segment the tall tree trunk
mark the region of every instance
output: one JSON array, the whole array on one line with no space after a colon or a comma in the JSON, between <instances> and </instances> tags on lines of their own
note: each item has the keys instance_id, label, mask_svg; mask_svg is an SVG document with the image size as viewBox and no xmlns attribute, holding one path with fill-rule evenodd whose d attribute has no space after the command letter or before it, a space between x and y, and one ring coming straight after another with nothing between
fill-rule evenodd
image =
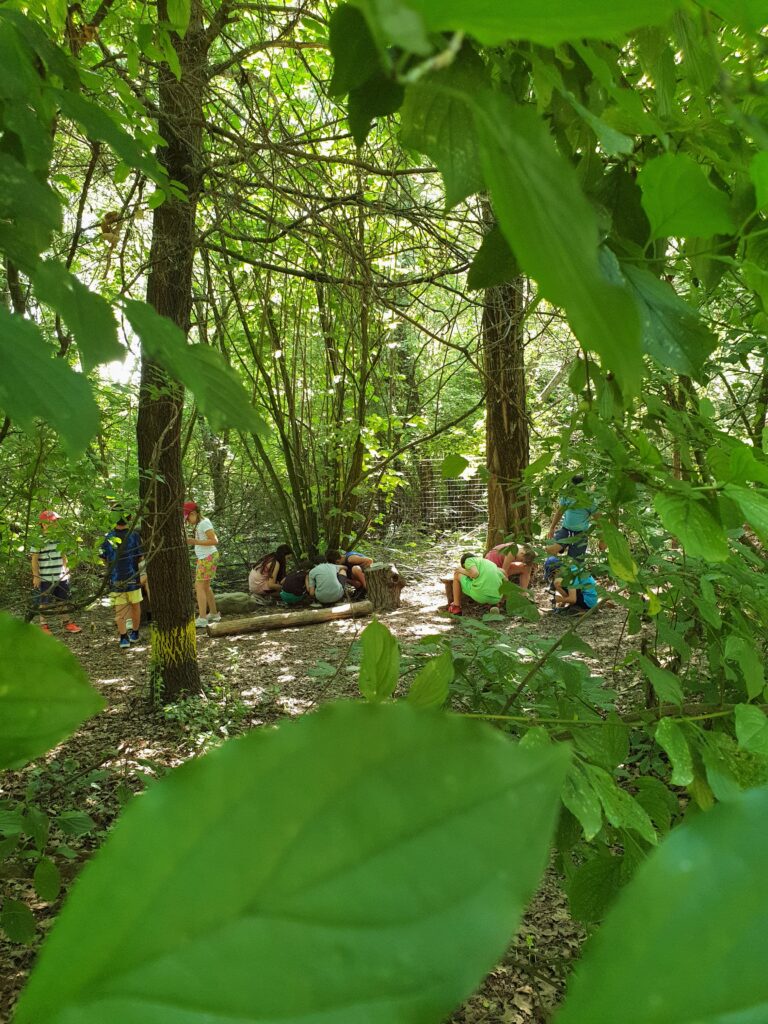
<instances>
[{"instance_id":1,"label":"tall tree trunk","mask_svg":"<svg viewBox=\"0 0 768 1024\"><path fill-rule=\"evenodd\" d=\"M153 613L152 652L154 694L164 701L171 701L200 689L189 556L182 520L183 486L181 459L181 430L184 389L153 361L143 354L137 432L147 566ZM165 64L159 67L159 132L168 144L157 152L170 177L188 188L186 202L170 196L154 212L146 300L160 313L168 317L186 333L190 325L193 262L196 245L195 215L201 184L201 152L206 63L209 40L203 26L200 0L192 0L192 14L185 38L173 37L182 72L178 81ZM158 19L167 20L166 0L158 0Z\"/></svg>"},{"instance_id":2,"label":"tall tree trunk","mask_svg":"<svg viewBox=\"0 0 768 1024\"><path fill-rule=\"evenodd\" d=\"M523 472L529 462L529 424L526 407L526 383L524 359L525 279L521 276L509 283L487 289L485 293L482 326L483 364L486 383L486 462L488 473L488 521L487 544L489 548L511 534L519 541L531 538L530 503L521 486Z\"/></svg>"}]
</instances>

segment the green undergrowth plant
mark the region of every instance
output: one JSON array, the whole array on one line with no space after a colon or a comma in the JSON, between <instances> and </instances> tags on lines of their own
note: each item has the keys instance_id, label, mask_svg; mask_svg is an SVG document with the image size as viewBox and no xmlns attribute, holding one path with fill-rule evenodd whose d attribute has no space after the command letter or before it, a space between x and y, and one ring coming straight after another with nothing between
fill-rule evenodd
<instances>
[{"instance_id":1,"label":"green undergrowth plant","mask_svg":"<svg viewBox=\"0 0 768 1024\"><path fill-rule=\"evenodd\" d=\"M502 953L549 858L563 786L574 764L568 743L546 742L534 728L519 741L468 716L442 712L454 669L450 650L425 660L403 699L391 701L400 678L400 651L392 635L375 619L363 633L359 684L367 700L341 702L273 729L252 731L173 771L130 804L76 882L45 944L15 1013L15 1024L163 1021L294 1021L329 1018L342 1023L440 1022L473 989ZM682 1019L722 1020L733 1011L758 1013L767 996L760 941L767 903L754 882L768 854L768 787L737 794L674 830L644 861L618 897L573 977L557 1022L675 1024ZM6 675L0 677L1 763L17 767L46 744L33 736L35 722L45 720L47 735L59 735L98 707L72 663L58 680L44 673L34 696ZM51 638L39 636L39 669L61 659L60 648ZM734 969L742 980L738 992L721 981Z\"/></svg>"},{"instance_id":2,"label":"green undergrowth plant","mask_svg":"<svg viewBox=\"0 0 768 1024\"><path fill-rule=\"evenodd\" d=\"M238 734L246 728L250 710L240 698L238 692L226 681L225 677L218 673L215 681L200 693L161 708L161 713L166 722L173 723L190 741L200 754L220 743L229 736Z\"/></svg>"}]
</instances>

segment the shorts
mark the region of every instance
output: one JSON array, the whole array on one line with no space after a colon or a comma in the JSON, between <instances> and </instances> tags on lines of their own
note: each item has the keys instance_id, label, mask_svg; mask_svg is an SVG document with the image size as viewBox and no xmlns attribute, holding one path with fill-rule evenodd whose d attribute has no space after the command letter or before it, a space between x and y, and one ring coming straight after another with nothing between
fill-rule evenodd
<instances>
[{"instance_id":1,"label":"shorts","mask_svg":"<svg viewBox=\"0 0 768 1024\"><path fill-rule=\"evenodd\" d=\"M554 534L554 540L560 543L561 547L573 558L581 558L586 554L588 545L588 536L587 531L575 531L562 527ZM572 543L563 543L570 538L579 538Z\"/></svg>"},{"instance_id":2,"label":"shorts","mask_svg":"<svg viewBox=\"0 0 768 1024\"><path fill-rule=\"evenodd\" d=\"M142 600L142 590L140 588L129 591L115 592L110 593L110 599L113 606L117 608L127 605L139 604Z\"/></svg>"},{"instance_id":3,"label":"shorts","mask_svg":"<svg viewBox=\"0 0 768 1024\"><path fill-rule=\"evenodd\" d=\"M70 597L70 585L68 580L57 580L55 581L41 581L38 590L39 594L38 601L40 607L48 607L54 604L58 601L67 601Z\"/></svg>"},{"instance_id":4,"label":"shorts","mask_svg":"<svg viewBox=\"0 0 768 1024\"><path fill-rule=\"evenodd\" d=\"M215 576L219 559L219 552L217 551L202 559L198 559L196 567L195 578L195 583L210 583Z\"/></svg>"},{"instance_id":5,"label":"shorts","mask_svg":"<svg viewBox=\"0 0 768 1024\"><path fill-rule=\"evenodd\" d=\"M279 595L281 601L288 605L294 605L299 603L304 599L305 595L298 595L283 591L281 591Z\"/></svg>"}]
</instances>

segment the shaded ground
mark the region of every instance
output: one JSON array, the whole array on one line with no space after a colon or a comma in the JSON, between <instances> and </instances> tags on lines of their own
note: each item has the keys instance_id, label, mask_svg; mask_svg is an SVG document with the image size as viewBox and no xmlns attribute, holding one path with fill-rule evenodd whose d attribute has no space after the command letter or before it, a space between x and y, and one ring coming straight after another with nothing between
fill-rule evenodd
<instances>
[{"instance_id":1,"label":"shaded ground","mask_svg":"<svg viewBox=\"0 0 768 1024\"><path fill-rule=\"evenodd\" d=\"M127 651L119 650L110 611L101 607L81 615L82 634L58 634L76 655L108 703L107 710L49 756L47 767L36 766L3 776L2 799L18 798L30 782L38 788L36 800L50 814L72 809L89 813L94 827L80 836L52 830L52 846L63 860L68 882L98 844L125 800L177 764L199 753L221 736L307 712L324 700L357 693L357 679L351 656L351 645L369 620L340 620L314 626L218 638L200 637L199 652L202 674L213 695L171 710L170 717L152 709L147 702L148 646L143 642ZM583 939L582 928L570 920L565 899L550 873L527 911L522 928L501 964L490 974L479 991L450 1019L455 1024L542 1024L562 994L564 976ZM445 603L440 584L419 578L414 570L400 609L381 618L403 643L461 627L439 610ZM625 613L608 607L578 629L596 651L595 669L607 676L618 661ZM9 1020L11 1008L34 960L36 946L26 947L0 941L0 1019ZM33 907L38 925L38 942L50 926L61 903L45 904L36 899L28 881L6 878L7 892ZM574 621L544 614L535 631L554 640ZM310 673L319 661L332 664L336 671L321 678ZM539 587L537 597L544 612L549 602ZM501 631L511 628L504 621L493 627Z\"/></svg>"}]
</instances>

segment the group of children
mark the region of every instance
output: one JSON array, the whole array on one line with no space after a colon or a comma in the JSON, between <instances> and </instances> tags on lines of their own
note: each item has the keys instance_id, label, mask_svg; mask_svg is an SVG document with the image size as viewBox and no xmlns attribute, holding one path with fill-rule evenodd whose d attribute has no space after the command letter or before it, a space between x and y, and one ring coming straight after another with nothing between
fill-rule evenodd
<instances>
[{"instance_id":1,"label":"group of children","mask_svg":"<svg viewBox=\"0 0 768 1024\"><path fill-rule=\"evenodd\" d=\"M584 567L590 530L597 511L596 503L579 491L585 479L578 475L571 478L571 486L577 493L561 497L554 512L548 535L547 556L544 566L544 576L553 596L554 610L560 612L583 612L595 607L598 600L595 580ZM462 598L468 598L480 605L498 606L504 599L502 588L510 579L523 589L529 588L536 558L535 549L530 545L519 545L513 542L505 542L495 546L483 556L468 553L463 555L452 577L444 578L449 614L462 615Z\"/></svg>"},{"instance_id":2,"label":"group of children","mask_svg":"<svg viewBox=\"0 0 768 1024\"><path fill-rule=\"evenodd\" d=\"M249 575L249 591L251 595L266 602L272 596L287 606L310 602L314 606L329 606L349 597L359 599L365 595L367 584L365 571L372 563L372 559L360 552L354 551L343 552L333 549L327 550L324 556L298 562L290 573L287 569L287 560L293 553L289 545L281 545L274 551L262 557L253 567Z\"/></svg>"},{"instance_id":3,"label":"group of children","mask_svg":"<svg viewBox=\"0 0 768 1024\"><path fill-rule=\"evenodd\" d=\"M329 606L349 597L364 597L367 585L365 572L373 560L359 551L327 550L324 556L300 562L289 572L288 560L294 552L284 543L252 565L248 581L250 594L266 602L272 597L287 606L310 602L315 607ZM583 566L596 504L579 490L585 479L579 475L571 478L572 494L560 498L550 526L544 576L552 592L555 611L584 611L594 607L598 600L595 580ZM464 597L482 605L498 606L503 600L502 588L509 579L525 590L530 586L537 554L532 546L508 541L496 545L483 556L465 553L452 576L444 579L449 614L461 616ZM114 607L120 647L125 648L139 641L142 602L149 598L140 537L121 513L101 544L100 555L109 573L110 597ZM195 549L196 628L221 620L212 586L219 560L219 542L211 520L203 515L194 500L183 505L183 519L189 530L185 541ZM38 596L41 629L50 633L45 611L55 602L70 601L69 567L51 531L60 518L56 512L47 509L39 514L43 542L32 549L32 580ZM73 634L82 630L70 617L63 627Z\"/></svg>"}]
</instances>

